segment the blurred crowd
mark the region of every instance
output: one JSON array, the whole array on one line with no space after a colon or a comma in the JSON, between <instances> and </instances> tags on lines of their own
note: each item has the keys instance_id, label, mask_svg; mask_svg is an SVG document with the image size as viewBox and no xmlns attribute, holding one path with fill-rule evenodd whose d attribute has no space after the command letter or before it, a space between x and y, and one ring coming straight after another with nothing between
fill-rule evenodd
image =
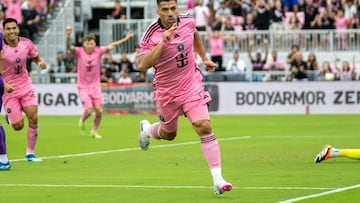
<instances>
[{"instance_id":1,"label":"blurred crowd","mask_svg":"<svg viewBox=\"0 0 360 203\"><path fill-rule=\"evenodd\" d=\"M360 28L360 10L359 1L351 0L219 0L186 0L186 12L190 12L194 17L198 31L206 33L207 51L217 66L216 70L220 74L228 73L243 74L240 78L232 77L237 80L250 81L308 81L343 80L359 80L358 69L355 56L352 61L341 60L335 55L328 60L317 60L316 49L305 53L306 45L295 40L306 36L300 35L292 35L291 50L287 57L280 57L274 45L270 51L269 44L271 39L265 36L260 39L253 35L246 35L245 39L237 35L228 33L243 33L247 31L266 30L276 31L291 30L331 29L335 30L356 29ZM101 68L101 82L108 85L117 84L127 85L136 82L152 82L151 71L146 73L139 72L136 66L135 59L140 47L135 46L133 52L122 51L118 53L109 53L104 56ZM76 73L76 62L71 53L59 52L57 59L60 72ZM106 19L126 19L125 1L114 0L114 9L106 15ZM319 40L326 42L328 36L309 36L315 48ZM346 50L346 36L340 33L338 43L342 50ZM224 60L224 56L231 49L231 60ZM247 53L239 53L239 45L246 47ZM284 40L281 35L277 35L280 44ZM75 44L81 47L81 41ZM219 81L226 81L225 77ZM246 41L243 45L241 40Z\"/></svg>"},{"instance_id":2,"label":"blurred crowd","mask_svg":"<svg viewBox=\"0 0 360 203\"><path fill-rule=\"evenodd\" d=\"M3 32L2 21L6 18L12 18L16 19L20 27L20 36L26 37L34 41L37 39L37 35L42 29L46 29L46 24L47 20L52 18L53 12L53 7L62 0L0 0L0 31Z\"/></svg>"},{"instance_id":3,"label":"blurred crowd","mask_svg":"<svg viewBox=\"0 0 360 203\"><path fill-rule=\"evenodd\" d=\"M205 25L208 24L214 29L220 29L222 23L227 24L227 29L242 30L257 30L280 29L351 29L360 27L359 21L360 17L360 12L359 1L353 0L267 0L203 0L187 0L187 10L191 12L195 17L198 30L205 30Z\"/></svg>"},{"instance_id":4,"label":"blurred crowd","mask_svg":"<svg viewBox=\"0 0 360 203\"><path fill-rule=\"evenodd\" d=\"M260 42L252 35L246 35L246 38L242 38L236 35L225 35L224 32L229 31L235 31L235 33L240 33L248 31L265 30L277 31L288 30L334 29L340 33L338 42L339 50L346 50L347 46L346 39L346 34L342 34L340 31L346 29L356 29L360 28L359 20L360 18L360 10L359 1L350 0L237 0L188 0L186 6L187 10L191 12L194 17L196 22L196 26L199 31L206 31L208 36L209 52L213 61L217 63L217 71L223 71L241 73L251 72L251 76L247 75L243 80L254 81L298 81L331 80L359 80L358 71L355 60L355 55L351 62L344 60L340 62L339 58L334 54L334 60L323 60L319 62L316 56L316 52L309 52L307 59L303 58L305 48L306 44L297 44L295 38L305 37L305 35L293 35L291 52L287 58L280 58L277 53L276 46L269 57L269 41L268 37L264 37ZM231 42L231 46L234 51L232 59L224 64L223 59L225 52L225 46ZM238 51L241 40L246 40L248 59L240 58ZM314 47L317 47L318 36L310 36ZM282 34L277 34L277 41L283 41ZM254 55L252 54L254 45L259 48ZM324 34L321 39L326 43L326 39ZM251 64L245 64L249 60ZM263 72L268 70L268 74Z\"/></svg>"}]
</instances>

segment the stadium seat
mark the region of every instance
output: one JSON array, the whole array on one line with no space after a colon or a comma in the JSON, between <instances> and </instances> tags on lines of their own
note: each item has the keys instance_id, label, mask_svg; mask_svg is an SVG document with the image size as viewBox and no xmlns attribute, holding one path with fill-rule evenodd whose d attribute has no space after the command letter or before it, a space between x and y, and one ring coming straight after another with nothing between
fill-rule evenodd
<instances>
[{"instance_id":1,"label":"stadium seat","mask_svg":"<svg viewBox=\"0 0 360 203\"><path fill-rule=\"evenodd\" d=\"M308 75L308 80L310 81L314 81L318 80L318 72L312 71L313 72L308 72L307 77Z\"/></svg>"},{"instance_id":2,"label":"stadium seat","mask_svg":"<svg viewBox=\"0 0 360 203\"><path fill-rule=\"evenodd\" d=\"M139 76L139 72L130 72L129 75L131 78L133 82L139 81L138 80Z\"/></svg>"},{"instance_id":3,"label":"stadium seat","mask_svg":"<svg viewBox=\"0 0 360 203\"><path fill-rule=\"evenodd\" d=\"M121 75L121 73L119 72L115 72L111 73L111 76L115 79L117 80Z\"/></svg>"},{"instance_id":4,"label":"stadium seat","mask_svg":"<svg viewBox=\"0 0 360 203\"><path fill-rule=\"evenodd\" d=\"M229 73L231 74L227 74L226 77L226 81L245 81L246 79L246 75L243 73Z\"/></svg>"},{"instance_id":5,"label":"stadium seat","mask_svg":"<svg viewBox=\"0 0 360 203\"><path fill-rule=\"evenodd\" d=\"M154 79L154 74L152 73L147 73L146 76L146 81L148 82L152 82Z\"/></svg>"},{"instance_id":6,"label":"stadium seat","mask_svg":"<svg viewBox=\"0 0 360 203\"><path fill-rule=\"evenodd\" d=\"M220 82L225 81L225 75L223 73L215 72L213 73L209 73L206 75L205 76L206 81Z\"/></svg>"}]
</instances>

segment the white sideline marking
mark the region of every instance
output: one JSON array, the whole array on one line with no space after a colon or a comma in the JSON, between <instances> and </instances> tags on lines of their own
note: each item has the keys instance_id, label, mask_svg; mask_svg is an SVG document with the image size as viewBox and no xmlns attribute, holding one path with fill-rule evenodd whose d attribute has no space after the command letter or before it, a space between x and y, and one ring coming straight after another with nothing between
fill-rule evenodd
<instances>
[{"instance_id":1,"label":"white sideline marking","mask_svg":"<svg viewBox=\"0 0 360 203\"><path fill-rule=\"evenodd\" d=\"M339 188L332 190L316 194L305 196L295 198L278 202L279 203L288 203L297 202L303 200L312 198L317 197L323 196L336 193L341 192L352 189L359 188L360 186L360 184L355 185L341 188Z\"/></svg>"},{"instance_id":2,"label":"white sideline marking","mask_svg":"<svg viewBox=\"0 0 360 203\"><path fill-rule=\"evenodd\" d=\"M132 151L136 151L141 149L138 147L134 148L126 148L111 150L99 151L95 152L91 152L75 154L71 154L55 156L40 157L38 158L45 159L54 159L63 158L74 157L87 156L101 154L112 153L117 152ZM177 143L173 144L169 144L152 146L151 148L162 148L179 146L186 145L199 144L199 141L191 141L189 142ZM240 140L243 139L248 139L252 137L250 136L243 136L239 137L221 138L217 139L219 141ZM25 161L25 159L13 159L15 160L10 160L10 162L14 162Z\"/></svg>"},{"instance_id":3,"label":"white sideline marking","mask_svg":"<svg viewBox=\"0 0 360 203\"><path fill-rule=\"evenodd\" d=\"M75 185L55 184L0 184L0 187L57 187L62 188L60 187L75 188L147 188L166 189L206 189L213 188L213 186L166 186L144 185ZM335 189L333 188L322 188L302 187L233 187L233 189L252 190L306 190L324 190Z\"/></svg>"}]
</instances>

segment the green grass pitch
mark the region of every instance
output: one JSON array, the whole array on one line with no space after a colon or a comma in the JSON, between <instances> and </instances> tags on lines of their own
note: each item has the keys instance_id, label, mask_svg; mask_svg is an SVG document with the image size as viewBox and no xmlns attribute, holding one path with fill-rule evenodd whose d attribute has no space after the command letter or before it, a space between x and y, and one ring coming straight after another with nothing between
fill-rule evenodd
<instances>
[{"instance_id":1,"label":"green grass pitch","mask_svg":"<svg viewBox=\"0 0 360 203\"><path fill-rule=\"evenodd\" d=\"M199 141L187 119L180 118L177 138L173 142L153 140L149 150L145 152L139 149L137 143L139 121L145 118L152 122L156 121L156 115L105 115L99 130L104 139L92 139L87 136L80 136L77 125L79 116L39 116L39 137L36 154L45 160L41 163L24 163L26 131L15 132L8 124L3 124L7 133L8 155L12 162L11 171L0 171L0 202L54 203L73 202L79 203L98 202L172 202L203 203L222 202L256 202L273 203L292 199L301 202L357 202L360 198L359 180L360 161L343 158L331 159L319 164L313 164L314 157L326 143L339 148L359 148L360 115L313 115L221 116L215 115L211 116L213 130L221 146L223 177L233 183L234 190L219 197L214 197L210 172L201 152ZM92 117L86 124L88 133L92 124ZM336 188L348 188L344 191L337 193Z\"/></svg>"}]
</instances>

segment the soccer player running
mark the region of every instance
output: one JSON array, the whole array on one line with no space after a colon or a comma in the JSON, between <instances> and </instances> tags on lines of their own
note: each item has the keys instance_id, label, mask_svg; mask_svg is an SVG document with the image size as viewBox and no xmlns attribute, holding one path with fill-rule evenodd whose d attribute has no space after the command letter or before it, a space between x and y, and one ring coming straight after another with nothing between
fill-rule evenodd
<instances>
[{"instance_id":1,"label":"soccer player running","mask_svg":"<svg viewBox=\"0 0 360 203\"><path fill-rule=\"evenodd\" d=\"M101 122L103 110L103 101L101 91L101 82L100 77L101 73L100 69L102 56L107 52L114 49L119 46L133 37L133 32L128 32L124 38L114 42L106 46L96 46L96 39L94 35L90 34L85 37L83 43L83 47L72 47L70 40L70 36L72 32L72 27L68 25L66 29L67 39L67 51L74 52L77 59L77 83L78 93L80 98L83 105L84 110L79 122L80 134L83 135L85 134L85 122L92 114L95 110L95 116L92 129L90 133L90 137L99 139L103 137L97 132L97 130Z\"/></svg>"},{"instance_id":2,"label":"soccer player running","mask_svg":"<svg viewBox=\"0 0 360 203\"><path fill-rule=\"evenodd\" d=\"M0 124L0 170L9 170L11 166L7 156L6 143L6 135L3 127L1 123ZM2 108L4 89L4 84L1 74L0 76L0 113ZM2 55L1 51L3 46L3 35L1 32L0 34L0 72L2 72L3 65L2 60Z\"/></svg>"},{"instance_id":3,"label":"soccer player running","mask_svg":"<svg viewBox=\"0 0 360 203\"><path fill-rule=\"evenodd\" d=\"M314 163L319 163L323 161L327 160L331 158L340 157L345 157L347 158L360 160L360 149L341 149L335 148L330 145L325 145L325 146L321 152L319 152L315 158Z\"/></svg>"},{"instance_id":4,"label":"soccer player running","mask_svg":"<svg viewBox=\"0 0 360 203\"><path fill-rule=\"evenodd\" d=\"M147 29L143 35L140 44L141 51L138 58L138 66L140 71L144 72L152 66L155 70L155 78L153 82L154 88L154 98L159 121L151 125L148 120L141 120L140 125L139 144L142 150L148 150L151 138L157 139L174 140L177 134L178 122L178 117L184 114L189 120L200 139L203 154L211 170L214 186L214 191L216 195L222 194L226 191L232 190L232 184L225 181L222 176L221 169L221 158L219 145L212 131L207 103L211 101L210 95L204 89L202 82L202 75L195 61L195 52L200 56L208 71L214 71L216 64L207 58L205 52L200 36L195 27L195 20L189 15L179 15L177 1L175 0L157 0L157 11L159 18L152 23Z\"/></svg>"},{"instance_id":5,"label":"soccer player running","mask_svg":"<svg viewBox=\"0 0 360 203\"><path fill-rule=\"evenodd\" d=\"M38 103L35 90L26 67L26 60L29 55L37 65L42 69L46 69L47 66L44 60L40 57L36 48L31 40L19 36L19 26L16 20L12 18L6 18L3 22L4 41L2 55L3 66L1 72L3 77L5 92L3 97L4 101L4 108L5 108L8 120L14 130L18 131L24 128L24 121L22 111L24 112L28 120L27 139L26 153L25 160L33 162L40 162L43 160L36 156L34 152L38 137Z\"/></svg>"}]
</instances>

